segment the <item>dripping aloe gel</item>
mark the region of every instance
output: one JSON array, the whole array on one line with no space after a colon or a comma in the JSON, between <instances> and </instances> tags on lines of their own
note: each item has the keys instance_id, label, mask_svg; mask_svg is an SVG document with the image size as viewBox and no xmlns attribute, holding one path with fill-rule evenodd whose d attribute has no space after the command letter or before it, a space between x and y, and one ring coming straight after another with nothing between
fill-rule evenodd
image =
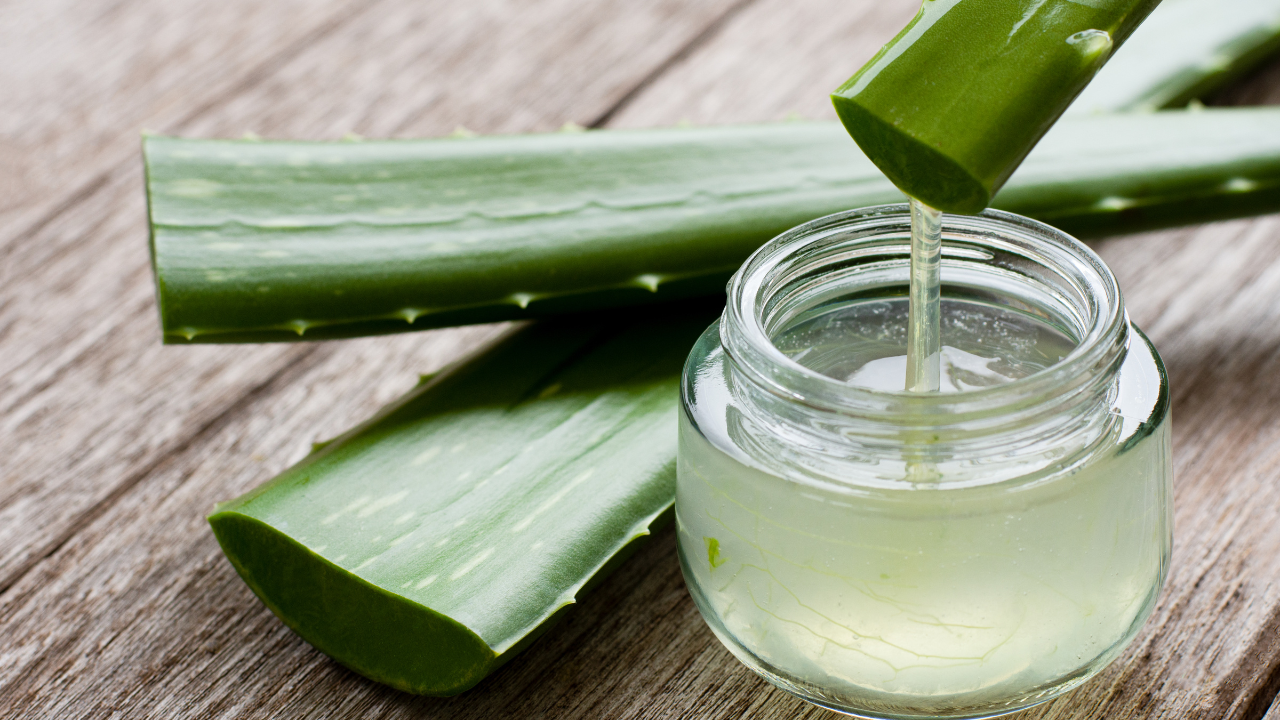
<instances>
[{"instance_id":1,"label":"dripping aloe gel","mask_svg":"<svg viewBox=\"0 0 1280 720\"><path fill-rule=\"evenodd\" d=\"M1150 613L1165 576L1171 544L1168 392L1160 359L1144 336L1129 324L1114 277L1089 249L1055 229L1014 215L948 216L942 235L940 392L906 392L910 225L906 206L885 206L822 218L785 233L756 252L731 281L726 312L702 337L687 362L682 391L676 511L681 565L694 600L715 634L740 660L776 685L827 708L872 717L979 717L1011 711L1048 699L1087 680L1120 652Z\"/></svg>"}]
</instances>

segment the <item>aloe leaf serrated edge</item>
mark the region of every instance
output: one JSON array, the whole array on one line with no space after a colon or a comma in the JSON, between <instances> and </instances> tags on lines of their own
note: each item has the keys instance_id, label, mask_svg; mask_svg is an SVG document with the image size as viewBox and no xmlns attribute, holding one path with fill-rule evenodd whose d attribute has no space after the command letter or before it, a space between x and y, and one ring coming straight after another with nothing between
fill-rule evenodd
<instances>
[{"instance_id":1,"label":"aloe leaf serrated edge","mask_svg":"<svg viewBox=\"0 0 1280 720\"><path fill-rule=\"evenodd\" d=\"M715 293L749 253L778 232L819 216L853 207L900 201L902 196L854 146L836 123L786 123L771 125L429 140L328 143L196 140L150 137L145 140L153 263L166 343L292 341L389 333L459 324L539 317ZM1274 211L1280 207L1280 111L1272 107L1073 117L1057 124L996 199L993 206L1035 217L1082 236L1122 232Z\"/></svg>"},{"instance_id":2,"label":"aloe leaf serrated edge","mask_svg":"<svg viewBox=\"0 0 1280 720\"><path fill-rule=\"evenodd\" d=\"M424 383L370 421L331 442L265 485L215 509L208 519L224 552L244 580L272 611L308 642L357 672L404 691L447 696L466 690L537 637L583 592L625 558L640 540L668 518L674 490L675 425L680 370L689 347L715 316L716 307L704 303L667 312L553 321L524 329L488 351Z\"/></svg>"}]
</instances>

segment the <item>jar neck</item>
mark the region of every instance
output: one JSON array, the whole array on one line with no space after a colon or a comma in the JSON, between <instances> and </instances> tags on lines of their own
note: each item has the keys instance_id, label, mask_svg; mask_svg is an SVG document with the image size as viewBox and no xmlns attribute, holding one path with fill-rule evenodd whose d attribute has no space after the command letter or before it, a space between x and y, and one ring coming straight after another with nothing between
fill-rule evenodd
<instances>
[{"instance_id":1,"label":"jar neck","mask_svg":"<svg viewBox=\"0 0 1280 720\"><path fill-rule=\"evenodd\" d=\"M986 298L1039 318L1068 334L1077 344L1061 361L1028 376L999 385L953 393L922 394L868 390L822 374L787 357L771 340L790 322L810 310L844 299L902 295L907 284L910 252L910 218L905 204L851 211L819 219L786 232L758 250L730 280L728 303L721 322L721 339L743 408L773 419L779 431L798 443L857 442L865 451L910 455L914 444L922 454L978 456L1011 452L1010 448L1047 437L1071 447L1107 430L1100 425L1129 342L1128 323L1116 281L1104 263L1086 246L1052 227L1016 215L990 210L978 216L945 216L943 230L943 292L956 291Z\"/></svg>"}]
</instances>

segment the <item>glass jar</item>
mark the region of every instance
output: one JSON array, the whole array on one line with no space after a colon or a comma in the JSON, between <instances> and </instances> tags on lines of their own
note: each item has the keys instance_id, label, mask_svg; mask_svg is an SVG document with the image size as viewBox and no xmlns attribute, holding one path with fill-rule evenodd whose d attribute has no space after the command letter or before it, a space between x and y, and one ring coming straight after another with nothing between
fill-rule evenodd
<instances>
[{"instance_id":1,"label":"glass jar","mask_svg":"<svg viewBox=\"0 0 1280 720\"><path fill-rule=\"evenodd\" d=\"M922 394L862 387L854 380L904 353L910 222L905 204L844 212L798 226L759 249L732 278L724 316L701 337L687 361L682 386L676 513L680 561L691 594L710 628L737 658L775 685L828 709L869 717L987 717L1039 703L1083 683L1118 655L1149 616L1165 578L1171 545L1169 397L1164 367L1152 344L1128 320L1116 281L1104 263L1084 245L1047 225L1004 212L945 217L943 232L943 345L961 336L977 354L958 351L948 369L953 392ZM1015 380L989 383L964 363L979 355Z\"/></svg>"}]
</instances>

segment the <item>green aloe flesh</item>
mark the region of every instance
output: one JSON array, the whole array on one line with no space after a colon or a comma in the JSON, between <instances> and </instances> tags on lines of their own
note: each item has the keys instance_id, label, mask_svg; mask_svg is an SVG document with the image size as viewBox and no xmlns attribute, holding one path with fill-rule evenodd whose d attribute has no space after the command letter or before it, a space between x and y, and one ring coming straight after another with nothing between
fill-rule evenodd
<instances>
[{"instance_id":1,"label":"green aloe flesh","mask_svg":"<svg viewBox=\"0 0 1280 720\"><path fill-rule=\"evenodd\" d=\"M979 213L1119 46L1160 2L1153 0L924 0L918 14L902 31L832 95L837 114L862 151L906 194L938 209L958 213Z\"/></svg>"},{"instance_id":2,"label":"green aloe flesh","mask_svg":"<svg viewBox=\"0 0 1280 720\"><path fill-rule=\"evenodd\" d=\"M1259 61L1280 49L1280 0L1163 0L1071 106L1069 112L1141 111L1181 106L1208 93L1253 67Z\"/></svg>"},{"instance_id":3,"label":"green aloe flesh","mask_svg":"<svg viewBox=\"0 0 1280 720\"><path fill-rule=\"evenodd\" d=\"M552 321L529 327L484 354L428 380L367 423L323 447L268 483L233 501L219 505L209 519L221 548L244 580L275 614L312 645L364 676L414 694L453 695L471 687L533 639L667 516L674 497L675 429L679 374L689 348L714 317L714 306L636 316Z\"/></svg>"},{"instance_id":4,"label":"green aloe flesh","mask_svg":"<svg viewBox=\"0 0 1280 720\"><path fill-rule=\"evenodd\" d=\"M148 136L145 141L153 261L166 343L275 341L345 337L539 316L719 292L730 273L758 246L786 228L835 211L900 200L902 196L847 138L837 123L788 123L772 125L407 141L328 143L187 140ZM1036 217L1078 234L1112 233L1280 210L1280 109L1255 108L1068 118L1049 134L995 202L994 206Z\"/></svg>"}]
</instances>

